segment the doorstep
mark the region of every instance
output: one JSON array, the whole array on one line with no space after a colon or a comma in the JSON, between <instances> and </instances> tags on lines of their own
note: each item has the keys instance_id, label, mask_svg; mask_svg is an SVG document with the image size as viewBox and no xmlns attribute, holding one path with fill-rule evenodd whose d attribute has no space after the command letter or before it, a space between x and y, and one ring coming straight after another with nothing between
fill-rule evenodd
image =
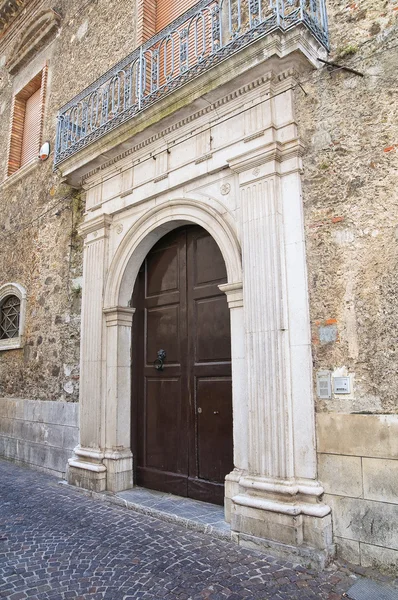
<instances>
[{"instance_id":1,"label":"doorstep","mask_svg":"<svg viewBox=\"0 0 398 600\"><path fill-rule=\"evenodd\" d=\"M204 533L208 533L217 538L231 540L231 533L229 524L225 522L224 515L224 507L211 504L200 501L139 487L133 489L121 492L115 494L115 497L123 500L127 507L138 512L170 522L177 523L189 529Z\"/></svg>"},{"instance_id":2,"label":"doorstep","mask_svg":"<svg viewBox=\"0 0 398 600\"><path fill-rule=\"evenodd\" d=\"M211 535L219 539L231 540L231 534L230 525L224 521L224 507L156 491L138 487L125 491L116 493L106 492L97 492L69 485L66 481L60 480L59 484L67 486L88 496L138 512L164 521L178 524L191 530Z\"/></svg>"}]
</instances>

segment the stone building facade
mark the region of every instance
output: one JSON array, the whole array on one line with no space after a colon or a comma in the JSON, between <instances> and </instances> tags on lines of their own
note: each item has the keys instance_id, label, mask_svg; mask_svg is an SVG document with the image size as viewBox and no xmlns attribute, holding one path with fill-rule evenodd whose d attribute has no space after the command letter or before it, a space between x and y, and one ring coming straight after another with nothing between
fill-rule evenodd
<instances>
[{"instance_id":1,"label":"stone building facade","mask_svg":"<svg viewBox=\"0 0 398 600\"><path fill-rule=\"evenodd\" d=\"M162 314L150 330L150 304L142 311L133 294L145 263L145 278L155 277L154 255L176 244L178 232L200 231L193 260L194 275L207 258L198 241L210 233L225 262L225 277L212 279L224 294L230 327L230 356L210 354L218 345L218 316L211 322L211 309L195 313L191 328L194 365L229 363L232 375L195 375L192 387L192 427L197 463L210 467L199 443L212 447L211 431L222 431L203 413L219 399L221 387L210 387L202 397L200 384L221 382L232 389L233 466L225 475L225 513L235 542L324 564L335 552L354 563L394 569L398 561L398 437L396 357L396 123L395 86L398 4L373 1L350 4L328 1L330 53L322 2L292 2L290 12L280 16L274 8L261 15L257 3L242 3L241 13L211 1L184 5L190 11L171 27L186 47L179 53L156 29L156 3L89 1L85 3L11 0L0 3L0 138L3 144L0 159L0 311L9 297L20 299L19 335L0 341L0 452L5 456L67 477L72 484L96 490L119 491L133 486L148 466L133 439L144 431L143 447L165 453L165 446L150 447L150 439L184 437L176 424L155 423L163 414L148 394L142 416L134 402L137 355L151 338L167 351L164 368L150 370L157 353L144 356L145 390L155 384L154 398L167 403L174 395L163 391L182 376L170 359L171 319ZM34 159L9 174L16 100L44 68L46 75L40 142L50 141L51 159ZM176 480L186 475L177 465L174 472L156 467L147 477ZM212 341L209 359L200 359L201 330ZM199 12L200 34L182 33ZM138 350L137 339L145 329L148 341ZM210 413L223 418L224 404ZM175 294L177 283L159 291Z\"/></svg>"}]
</instances>

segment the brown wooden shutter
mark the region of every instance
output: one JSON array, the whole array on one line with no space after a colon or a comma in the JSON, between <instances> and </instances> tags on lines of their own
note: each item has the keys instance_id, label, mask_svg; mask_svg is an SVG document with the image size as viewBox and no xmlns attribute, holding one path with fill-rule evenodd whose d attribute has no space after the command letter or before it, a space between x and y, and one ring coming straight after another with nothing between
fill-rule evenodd
<instances>
[{"instance_id":1,"label":"brown wooden shutter","mask_svg":"<svg viewBox=\"0 0 398 600\"><path fill-rule=\"evenodd\" d=\"M139 0L137 7L137 45L140 45L171 23L175 19L195 4L198 0Z\"/></svg>"},{"instance_id":2,"label":"brown wooden shutter","mask_svg":"<svg viewBox=\"0 0 398 600\"><path fill-rule=\"evenodd\" d=\"M21 166L38 156L40 146L43 127L45 99L48 68L46 64L43 69L22 89L14 96L10 129L9 153L8 160L7 177L16 172Z\"/></svg>"},{"instance_id":3,"label":"brown wooden shutter","mask_svg":"<svg viewBox=\"0 0 398 600\"><path fill-rule=\"evenodd\" d=\"M137 12L137 45L139 46L149 39L155 34L156 18L156 0L142 0L138 3Z\"/></svg>"},{"instance_id":4,"label":"brown wooden shutter","mask_svg":"<svg viewBox=\"0 0 398 600\"><path fill-rule=\"evenodd\" d=\"M26 102L25 113L23 137L22 141L21 162L21 166L38 156L39 151L41 118L41 90L40 88L28 98Z\"/></svg>"},{"instance_id":5,"label":"brown wooden shutter","mask_svg":"<svg viewBox=\"0 0 398 600\"><path fill-rule=\"evenodd\" d=\"M26 101L18 97L14 97L13 101L12 118L8 164L7 176L8 176L17 171L20 167L21 154L25 109Z\"/></svg>"},{"instance_id":6,"label":"brown wooden shutter","mask_svg":"<svg viewBox=\"0 0 398 600\"><path fill-rule=\"evenodd\" d=\"M156 32L158 32L169 24L175 19L195 4L196 4L197 0L157 0L156 23Z\"/></svg>"}]
</instances>

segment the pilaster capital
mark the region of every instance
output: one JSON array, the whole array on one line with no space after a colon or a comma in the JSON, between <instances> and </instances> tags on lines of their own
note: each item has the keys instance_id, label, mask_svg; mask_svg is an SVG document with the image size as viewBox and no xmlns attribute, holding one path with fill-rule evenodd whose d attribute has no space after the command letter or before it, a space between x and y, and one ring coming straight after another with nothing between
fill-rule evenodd
<instances>
[{"instance_id":1,"label":"pilaster capital","mask_svg":"<svg viewBox=\"0 0 398 600\"><path fill-rule=\"evenodd\" d=\"M243 286L242 282L237 282L233 283L222 284L218 286L220 291L224 292L227 296L227 301L230 309L242 307L243 305Z\"/></svg>"},{"instance_id":2,"label":"pilaster capital","mask_svg":"<svg viewBox=\"0 0 398 600\"><path fill-rule=\"evenodd\" d=\"M275 141L231 158L227 161L231 170L240 175L240 183L244 185L257 180L277 174L280 175L285 175L291 172L300 171L302 167L301 158L304 152L304 144L297 138L284 142Z\"/></svg>"},{"instance_id":3,"label":"pilaster capital","mask_svg":"<svg viewBox=\"0 0 398 600\"><path fill-rule=\"evenodd\" d=\"M128 327L132 327L133 317L136 309L129 307L122 307L119 306L102 309L105 316L106 326L109 327L115 327L119 326Z\"/></svg>"},{"instance_id":4,"label":"pilaster capital","mask_svg":"<svg viewBox=\"0 0 398 600\"><path fill-rule=\"evenodd\" d=\"M86 241L94 241L102 237L108 237L109 233L110 226L112 222L112 216L108 214L102 214L84 222L79 226L78 231L79 235L87 239L89 235L91 237Z\"/></svg>"}]
</instances>

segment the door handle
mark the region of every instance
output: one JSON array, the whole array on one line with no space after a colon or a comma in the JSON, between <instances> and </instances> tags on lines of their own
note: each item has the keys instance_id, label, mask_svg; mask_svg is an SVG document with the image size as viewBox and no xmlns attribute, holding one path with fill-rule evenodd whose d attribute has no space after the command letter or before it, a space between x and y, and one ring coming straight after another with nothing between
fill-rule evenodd
<instances>
[{"instance_id":1,"label":"door handle","mask_svg":"<svg viewBox=\"0 0 398 600\"><path fill-rule=\"evenodd\" d=\"M157 352L157 358L154 362L154 365L155 369L159 371L163 371L164 366L164 362L166 358L166 354L165 350L161 349Z\"/></svg>"}]
</instances>

